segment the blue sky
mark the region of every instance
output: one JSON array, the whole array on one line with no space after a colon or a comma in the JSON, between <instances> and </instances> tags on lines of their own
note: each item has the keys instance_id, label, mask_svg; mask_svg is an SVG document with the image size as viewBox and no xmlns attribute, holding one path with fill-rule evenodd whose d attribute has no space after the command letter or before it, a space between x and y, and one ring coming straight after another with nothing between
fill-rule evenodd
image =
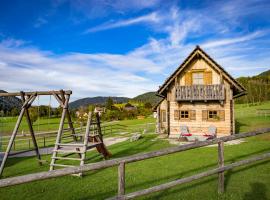
<instances>
[{"instance_id":1,"label":"blue sky","mask_svg":"<svg viewBox=\"0 0 270 200\"><path fill-rule=\"evenodd\" d=\"M255 75L270 68L270 1L264 0L244 0L212 1L186 0L182 1L150 0L146 1L140 0L53 0L27 0L0 0L0 88L8 91L33 90L72 89L74 93L72 100L84 97L101 95L122 96L133 97L144 92L157 90L158 86L172 73L189 53L194 49L196 45L200 45L205 51L235 77Z\"/></svg>"}]
</instances>

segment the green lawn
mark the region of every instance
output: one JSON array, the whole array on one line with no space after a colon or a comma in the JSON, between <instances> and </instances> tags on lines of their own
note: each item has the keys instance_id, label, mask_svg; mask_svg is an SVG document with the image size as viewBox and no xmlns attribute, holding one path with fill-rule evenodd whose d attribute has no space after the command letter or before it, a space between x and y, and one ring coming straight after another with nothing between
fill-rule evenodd
<instances>
[{"instance_id":1,"label":"green lawn","mask_svg":"<svg viewBox=\"0 0 270 200\"><path fill-rule=\"evenodd\" d=\"M154 132L155 128L154 121L155 123L155 119L150 117L150 118L131 120L116 121L110 122L106 122L102 123L102 130L105 137L119 136L119 133L126 133L120 135L124 137L136 132L143 132L143 130L147 130L147 132ZM21 126L19 133L18 131L18 136L15 141L15 148L13 144L12 150L24 150L33 148L32 140L30 136L24 136L21 134L21 130L24 130L24 134L28 132L28 127L25 120L23 120ZM38 126L38 121L34 123L34 129L35 133L50 131L57 131L59 124L60 118L53 118L47 119L41 118L39 123L44 125ZM52 134L48 134L40 136L38 134L36 137L39 147L49 147L54 145L56 136L56 133ZM3 133L3 129L6 131L4 136L10 135L15 124L16 118L12 117L8 117L4 118L0 118L0 120L5 121L9 121L9 126L1 129L0 125L0 133ZM2 148L0 144L0 150L4 151L8 143L9 138L5 137L6 138L2 138ZM62 141L67 142L71 141L71 138L67 138ZM64 136L69 136L71 132L66 132ZM75 128L79 128L79 124L75 124ZM68 128L67 121L64 128ZM75 132L80 133L80 129ZM83 133L85 132L85 129L82 129Z\"/></svg>"},{"instance_id":2,"label":"green lawn","mask_svg":"<svg viewBox=\"0 0 270 200\"><path fill-rule=\"evenodd\" d=\"M270 199L270 163L268 159L251 165L236 168L225 173L225 192L222 196L217 194L217 175L215 175L170 189L162 192L155 193L139 199L211 199L242 199L246 200L261 199ZM117 192L117 169L115 167L87 173L85 177L81 178L69 176L4 188L0 189L0 199L102 199L114 196ZM204 147L170 155L129 164L127 164L126 173L126 190L128 193L163 183L180 178L185 177L217 167L217 147ZM246 139L246 141L238 145L225 146L225 162L230 163L253 156L269 152L270 148L270 133ZM156 135L147 133L142 139L132 143L128 141L110 146L109 149L112 153L114 158L161 149L171 146L166 140L157 139ZM241 132L269 126L270 117L257 117L254 111L258 108L270 105L269 103L252 107L246 107L236 106L236 118L238 123L238 130ZM35 158L14 158L8 160L8 166L4 173L4 177L10 177L42 171L47 171L49 167L47 163L40 168L37 164ZM91 158L91 162L101 161L103 159L94 151L88 154ZM131 126L142 121L136 121L123 121L122 123ZM43 158L50 161L50 155ZM154 119L148 119L150 124ZM246 114L240 115L241 111Z\"/></svg>"},{"instance_id":3,"label":"green lawn","mask_svg":"<svg viewBox=\"0 0 270 200\"><path fill-rule=\"evenodd\" d=\"M258 129L259 128L269 127L270 125L270 115L266 116L257 116L256 111L258 109L270 109L270 102L265 102L267 103L263 103L260 105L252 106L248 107L245 105L237 105L235 106L236 128L236 132L244 132Z\"/></svg>"}]
</instances>

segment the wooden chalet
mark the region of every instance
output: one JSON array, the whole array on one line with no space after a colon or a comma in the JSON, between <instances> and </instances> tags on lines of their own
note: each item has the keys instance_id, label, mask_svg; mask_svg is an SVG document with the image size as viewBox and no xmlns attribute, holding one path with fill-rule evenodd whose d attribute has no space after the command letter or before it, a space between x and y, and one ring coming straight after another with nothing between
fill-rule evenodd
<instances>
[{"instance_id":1,"label":"wooden chalet","mask_svg":"<svg viewBox=\"0 0 270 200\"><path fill-rule=\"evenodd\" d=\"M190 132L197 135L205 134L210 126L215 126L216 128L218 137L233 134L235 133L234 99L246 94L246 90L229 74L218 64L198 46L197 46L184 61L166 81L162 85L157 92L157 95L163 98L156 107L157 117L157 132L167 134L171 137L179 137L180 131L180 126L187 126Z\"/></svg>"}]
</instances>

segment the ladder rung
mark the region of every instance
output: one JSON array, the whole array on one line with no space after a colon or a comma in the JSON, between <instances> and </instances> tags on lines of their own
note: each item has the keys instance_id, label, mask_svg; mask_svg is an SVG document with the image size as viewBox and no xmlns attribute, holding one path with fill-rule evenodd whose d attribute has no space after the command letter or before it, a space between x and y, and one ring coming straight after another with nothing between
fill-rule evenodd
<instances>
[{"instance_id":1,"label":"ladder rung","mask_svg":"<svg viewBox=\"0 0 270 200\"><path fill-rule=\"evenodd\" d=\"M52 159L63 160L73 160L80 161L83 159L79 158L75 158L65 157L52 157Z\"/></svg>"},{"instance_id":2,"label":"ladder rung","mask_svg":"<svg viewBox=\"0 0 270 200\"><path fill-rule=\"evenodd\" d=\"M81 143L58 143L55 145L61 146L65 146L78 147L84 147L85 145Z\"/></svg>"},{"instance_id":3,"label":"ladder rung","mask_svg":"<svg viewBox=\"0 0 270 200\"><path fill-rule=\"evenodd\" d=\"M54 152L63 153L84 153L86 152L80 151L78 151L70 149L70 150L59 149L57 150L53 150Z\"/></svg>"},{"instance_id":4,"label":"ladder rung","mask_svg":"<svg viewBox=\"0 0 270 200\"><path fill-rule=\"evenodd\" d=\"M94 143L88 143L87 148L87 149L96 147L97 145L101 144L101 142L98 142Z\"/></svg>"},{"instance_id":5,"label":"ladder rung","mask_svg":"<svg viewBox=\"0 0 270 200\"><path fill-rule=\"evenodd\" d=\"M63 167L75 167L77 166L71 165L57 164L50 164L50 166Z\"/></svg>"}]
</instances>

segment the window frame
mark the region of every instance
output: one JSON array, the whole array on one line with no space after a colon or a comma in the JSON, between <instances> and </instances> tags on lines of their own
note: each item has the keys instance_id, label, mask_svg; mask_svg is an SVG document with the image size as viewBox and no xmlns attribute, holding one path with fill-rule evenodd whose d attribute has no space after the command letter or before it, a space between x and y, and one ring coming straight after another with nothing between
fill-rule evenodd
<instances>
[{"instance_id":1,"label":"window frame","mask_svg":"<svg viewBox=\"0 0 270 200\"><path fill-rule=\"evenodd\" d=\"M204 71L194 71L196 72L192 72L192 85L204 85ZM200 78L196 77L193 76L195 75L199 75L197 74L201 74L201 77ZM199 82L201 83L195 83L195 80L198 80L196 81L201 80Z\"/></svg>"},{"instance_id":2,"label":"window frame","mask_svg":"<svg viewBox=\"0 0 270 200\"><path fill-rule=\"evenodd\" d=\"M182 120L190 120L190 113L191 115L190 110L180 110L179 113L179 119ZM181 113L184 112L183 114ZM185 117L182 117L183 116Z\"/></svg>"},{"instance_id":3,"label":"window frame","mask_svg":"<svg viewBox=\"0 0 270 200\"><path fill-rule=\"evenodd\" d=\"M208 110L207 113L207 119L210 121L219 121L220 120L219 111L217 110Z\"/></svg>"},{"instance_id":4,"label":"window frame","mask_svg":"<svg viewBox=\"0 0 270 200\"><path fill-rule=\"evenodd\" d=\"M166 110L161 110L161 121L162 123L166 123L167 121Z\"/></svg>"}]
</instances>

